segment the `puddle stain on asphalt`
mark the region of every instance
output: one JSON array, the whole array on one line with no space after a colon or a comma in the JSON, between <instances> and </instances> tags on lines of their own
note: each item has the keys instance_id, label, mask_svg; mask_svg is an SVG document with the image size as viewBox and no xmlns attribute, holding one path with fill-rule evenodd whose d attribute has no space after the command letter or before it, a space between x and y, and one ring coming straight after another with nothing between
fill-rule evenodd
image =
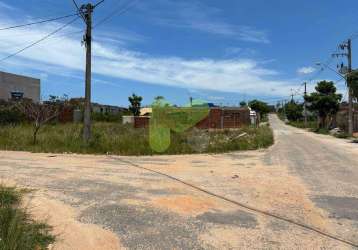
<instances>
[{"instance_id":1,"label":"puddle stain on asphalt","mask_svg":"<svg viewBox=\"0 0 358 250\"><path fill-rule=\"evenodd\" d=\"M358 198L352 197L346 197L326 196L317 196L313 198L314 202L320 207L326 210L330 213L330 217L332 218L339 219L345 219L352 220L358 222Z\"/></svg>"},{"instance_id":2,"label":"puddle stain on asphalt","mask_svg":"<svg viewBox=\"0 0 358 250\"><path fill-rule=\"evenodd\" d=\"M207 212L196 217L198 219L202 221L218 224L225 225L231 225L246 228L255 228L258 224L256 219L254 215L250 213L240 210L236 210L238 211L230 212Z\"/></svg>"}]
</instances>

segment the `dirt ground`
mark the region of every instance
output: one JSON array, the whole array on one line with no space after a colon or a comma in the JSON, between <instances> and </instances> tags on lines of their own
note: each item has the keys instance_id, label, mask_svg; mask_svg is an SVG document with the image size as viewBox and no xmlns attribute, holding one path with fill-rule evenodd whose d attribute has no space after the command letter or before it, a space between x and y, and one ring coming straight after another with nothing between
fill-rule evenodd
<instances>
[{"instance_id":1,"label":"dirt ground","mask_svg":"<svg viewBox=\"0 0 358 250\"><path fill-rule=\"evenodd\" d=\"M285 126L275 117L270 118L275 132L276 144L268 150L211 155L134 157L38 154L0 151L0 175L3 182L34 189L26 204L37 219L44 220L54 226L54 232L60 240L51 248L56 249L327 249L354 249L351 245L264 213L281 216L358 245L358 178L358 147L345 141L313 134ZM250 208L246 208L227 200L232 200Z\"/></svg>"}]
</instances>

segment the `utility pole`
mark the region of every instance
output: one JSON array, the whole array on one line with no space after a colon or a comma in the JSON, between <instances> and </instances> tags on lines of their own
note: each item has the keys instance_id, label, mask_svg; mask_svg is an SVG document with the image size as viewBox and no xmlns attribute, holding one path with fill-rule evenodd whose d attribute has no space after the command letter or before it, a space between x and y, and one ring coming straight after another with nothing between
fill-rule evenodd
<instances>
[{"instance_id":1,"label":"utility pole","mask_svg":"<svg viewBox=\"0 0 358 250\"><path fill-rule=\"evenodd\" d=\"M349 39L344 43L339 45L339 49L343 50L347 49L347 53L337 53L332 55L337 57L337 58L341 56L347 57L348 61L348 67L346 71L344 68L342 63L340 74L345 74L345 77L348 89L348 134L351 135L353 134L353 96L352 89L350 85L350 81L349 77L352 71L352 52L351 39Z\"/></svg>"},{"instance_id":2,"label":"utility pole","mask_svg":"<svg viewBox=\"0 0 358 250\"><path fill-rule=\"evenodd\" d=\"M92 4L89 3L85 5L82 5L81 10L83 12L84 20L86 24L86 33L84 37L84 41L86 49L86 62L85 83L85 94L84 117L84 121L83 138L85 142L89 141L91 137L91 82L92 60L92 15L94 7Z\"/></svg>"},{"instance_id":3,"label":"utility pole","mask_svg":"<svg viewBox=\"0 0 358 250\"><path fill-rule=\"evenodd\" d=\"M349 77L352 71L352 56L351 39L348 39L347 45L348 55L347 54L348 60L348 72L347 76L348 94L348 103L349 101L348 108L348 131L349 135L353 136L353 98L351 85L349 81L350 77Z\"/></svg>"},{"instance_id":4,"label":"utility pole","mask_svg":"<svg viewBox=\"0 0 358 250\"><path fill-rule=\"evenodd\" d=\"M90 140L91 136L91 85L92 63L92 14L95 8L104 2L106 0L101 0L94 5L90 3L86 4L83 4L80 8L76 2L76 0L72 0L72 1L76 8L80 16L86 24L86 32L83 39L86 49L86 60L85 83L85 91L84 114L84 119L83 138L86 143Z\"/></svg>"},{"instance_id":5,"label":"utility pole","mask_svg":"<svg viewBox=\"0 0 358 250\"><path fill-rule=\"evenodd\" d=\"M292 90L291 88L291 102L295 101L294 100L293 88Z\"/></svg>"},{"instance_id":6,"label":"utility pole","mask_svg":"<svg viewBox=\"0 0 358 250\"><path fill-rule=\"evenodd\" d=\"M308 127L307 122L307 105L306 101L307 91L307 84L308 83L304 82L304 120L305 128L307 128Z\"/></svg>"}]
</instances>

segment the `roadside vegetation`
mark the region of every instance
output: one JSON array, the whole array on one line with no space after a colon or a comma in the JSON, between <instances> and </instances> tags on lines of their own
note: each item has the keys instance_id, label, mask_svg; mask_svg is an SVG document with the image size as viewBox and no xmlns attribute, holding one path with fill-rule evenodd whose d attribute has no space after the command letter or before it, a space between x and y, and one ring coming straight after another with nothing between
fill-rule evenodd
<instances>
[{"instance_id":1,"label":"roadside vegetation","mask_svg":"<svg viewBox=\"0 0 358 250\"><path fill-rule=\"evenodd\" d=\"M29 124L10 125L0 126L0 150L6 150L57 153L105 154L132 155L146 155L159 154L150 149L149 143L149 134L148 129L134 129L132 125L124 125L117 123L97 122L93 124L92 138L88 144L84 144L82 138L82 124L75 123L59 124L44 124L37 138L37 142L33 144L33 127ZM270 126L261 126L257 128L250 127L234 130L212 131L193 129L183 133L171 132L171 144L168 150L163 154L189 154L202 152L213 153L217 153L238 150L251 150L268 147L273 144L273 134Z\"/></svg>"},{"instance_id":2,"label":"roadside vegetation","mask_svg":"<svg viewBox=\"0 0 358 250\"><path fill-rule=\"evenodd\" d=\"M44 223L40 223L33 220L21 203L23 196L26 191L11 187L7 187L0 184L0 250L28 250L39 249L37 250L47 249L50 244L54 243L55 237L51 233L51 227Z\"/></svg>"},{"instance_id":3,"label":"roadside vegetation","mask_svg":"<svg viewBox=\"0 0 358 250\"><path fill-rule=\"evenodd\" d=\"M310 105L307 105L308 114L307 119L307 126L304 121L304 109L303 105L292 100L284 105L284 107L279 107L279 117L289 125L300 128L306 128L313 132L320 134L330 134L338 138L348 138L349 136L346 132L339 130L331 131L334 127L334 118L338 111L340 102L342 98L342 95L336 93L336 88L333 82L322 81L317 83L316 91L307 96L306 97L306 102Z\"/></svg>"}]
</instances>

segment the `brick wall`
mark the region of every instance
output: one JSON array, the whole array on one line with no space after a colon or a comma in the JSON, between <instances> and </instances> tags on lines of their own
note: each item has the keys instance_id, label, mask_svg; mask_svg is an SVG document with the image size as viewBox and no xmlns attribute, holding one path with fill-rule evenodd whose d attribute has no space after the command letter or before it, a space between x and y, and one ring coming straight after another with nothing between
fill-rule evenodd
<instances>
[{"instance_id":1,"label":"brick wall","mask_svg":"<svg viewBox=\"0 0 358 250\"><path fill-rule=\"evenodd\" d=\"M149 127L149 125L150 117L148 116L135 116L134 119L134 127L137 128L144 128Z\"/></svg>"},{"instance_id":2,"label":"brick wall","mask_svg":"<svg viewBox=\"0 0 358 250\"><path fill-rule=\"evenodd\" d=\"M243 126L250 125L251 122L250 117L250 113L249 109L242 108L242 109L235 108L231 109L211 108L208 116L197 124L196 125L197 128L206 129L213 129L239 128Z\"/></svg>"},{"instance_id":3,"label":"brick wall","mask_svg":"<svg viewBox=\"0 0 358 250\"><path fill-rule=\"evenodd\" d=\"M202 129L220 129L239 128L244 126L248 126L251 124L250 115L250 110L245 108L221 109L223 108L211 108L208 116L196 124L195 127ZM138 128L149 127L149 121L150 117L146 116L140 116L134 118L134 127Z\"/></svg>"}]
</instances>

